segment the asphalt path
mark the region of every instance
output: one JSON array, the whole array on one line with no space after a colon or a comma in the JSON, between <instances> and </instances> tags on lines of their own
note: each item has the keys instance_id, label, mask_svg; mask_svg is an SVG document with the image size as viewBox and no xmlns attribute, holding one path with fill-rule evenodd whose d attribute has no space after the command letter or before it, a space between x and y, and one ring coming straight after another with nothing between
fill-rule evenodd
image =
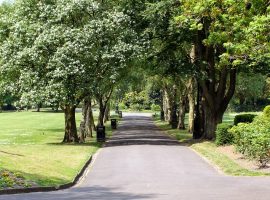
<instances>
[{"instance_id":1,"label":"asphalt path","mask_svg":"<svg viewBox=\"0 0 270 200\"><path fill-rule=\"evenodd\" d=\"M167 136L155 126L149 115L137 114L125 114L124 119L112 138L108 141L107 145L98 152L93 162L89 168L85 176L78 185L70 189L55 192L51 192L11 195L0 196L0 200L45 200L49 199L58 200L165 200L270 200L270 177L233 177L224 175L217 170L188 147L180 145L173 139Z\"/></svg>"}]
</instances>

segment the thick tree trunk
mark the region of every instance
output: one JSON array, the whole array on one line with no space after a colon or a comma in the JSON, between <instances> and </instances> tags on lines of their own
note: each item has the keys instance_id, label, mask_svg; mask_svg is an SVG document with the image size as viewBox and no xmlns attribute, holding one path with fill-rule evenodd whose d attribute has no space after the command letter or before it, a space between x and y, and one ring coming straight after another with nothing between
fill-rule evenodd
<instances>
[{"instance_id":1,"label":"thick tree trunk","mask_svg":"<svg viewBox=\"0 0 270 200\"><path fill-rule=\"evenodd\" d=\"M67 105L64 107L65 119L65 135L63 141L64 142L79 142L79 138L77 133L76 120L75 116L76 106L73 106Z\"/></svg>"},{"instance_id":2,"label":"thick tree trunk","mask_svg":"<svg viewBox=\"0 0 270 200\"><path fill-rule=\"evenodd\" d=\"M40 112L41 106L42 108L42 103L37 103L37 112Z\"/></svg>"},{"instance_id":3,"label":"thick tree trunk","mask_svg":"<svg viewBox=\"0 0 270 200\"><path fill-rule=\"evenodd\" d=\"M221 123L222 123L222 117L224 113L224 112L221 111L223 110L219 110L215 111L211 110L208 106L204 106L204 133L203 138L211 140L215 138L215 132L218 124Z\"/></svg>"},{"instance_id":4,"label":"thick tree trunk","mask_svg":"<svg viewBox=\"0 0 270 200\"><path fill-rule=\"evenodd\" d=\"M189 125L188 129L189 133L193 133L194 131L194 123L195 107L195 81L192 77L189 81L188 88L188 94L189 110Z\"/></svg>"},{"instance_id":5,"label":"thick tree trunk","mask_svg":"<svg viewBox=\"0 0 270 200\"><path fill-rule=\"evenodd\" d=\"M218 83L217 91L213 89L211 89L211 87L207 85L205 81L201 82L203 92L203 96L205 100L203 104L204 109L205 113L204 133L203 137L207 139L214 139L215 137L215 133L217 125L217 124L222 122L222 119L225 112L231 99L233 96L235 90L236 76L236 69L230 69L224 68L220 74L219 85ZM230 79L229 84L228 84L227 77L229 73L229 81ZM227 86L228 85L228 89Z\"/></svg>"},{"instance_id":6,"label":"thick tree trunk","mask_svg":"<svg viewBox=\"0 0 270 200\"><path fill-rule=\"evenodd\" d=\"M95 124L93 112L92 108L92 104L91 107L89 109L89 121L92 128L92 130L96 130L96 125ZM91 133L92 135L92 132Z\"/></svg>"},{"instance_id":7,"label":"thick tree trunk","mask_svg":"<svg viewBox=\"0 0 270 200\"><path fill-rule=\"evenodd\" d=\"M98 121L98 125L103 126L104 126L104 120L106 109L106 105L104 105L103 100L101 97L99 100L99 114Z\"/></svg>"},{"instance_id":8,"label":"thick tree trunk","mask_svg":"<svg viewBox=\"0 0 270 200\"><path fill-rule=\"evenodd\" d=\"M160 113L160 119L161 121L165 121L165 116L164 107L163 103L164 105L164 98L163 100L164 96L163 98L164 91L162 91L161 94L160 109L161 110Z\"/></svg>"},{"instance_id":9,"label":"thick tree trunk","mask_svg":"<svg viewBox=\"0 0 270 200\"><path fill-rule=\"evenodd\" d=\"M87 112L88 108L86 102L84 101L82 108L82 114L80 126L80 142L85 142L86 134L86 128Z\"/></svg>"},{"instance_id":10,"label":"thick tree trunk","mask_svg":"<svg viewBox=\"0 0 270 200\"><path fill-rule=\"evenodd\" d=\"M105 124L108 120L109 122L110 114L110 103L108 103L105 110L104 121Z\"/></svg>"},{"instance_id":11,"label":"thick tree trunk","mask_svg":"<svg viewBox=\"0 0 270 200\"><path fill-rule=\"evenodd\" d=\"M92 137L93 137L93 130L95 130L95 126L93 114L92 109L91 99L88 99L87 104L88 104L87 108L86 117L86 125L85 123L86 135Z\"/></svg>"},{"instance_id":12,"label":"thick tree trunk","mask_svg":"<svg viewBox=\"0 0 270 200\"><path fill-rule=\"evenodd\" d=\"M197 96L195 108L194 119L194 129L192 134L194 139L199 139L203 136L204 130L204 112L202 104L203 101L201 88L198 84L197 91Z\"/></svg>"},{"instance_id":13,"label":"thick tree trunk","mask_svg":"<svg viewBox=\"0 0 270 200\"><path fill-rule=\"evenodd\" d=\"M171 121L171 117L170 119L171 115L170 110L171 110L170 105L168 92L165 88L164 92L163 103L163 108L165 117L165 121Z\"/></svg>"},{"instance_id":14,"label":"thick tree trunk","mask_svg":"<svg viewBox=\"0 0 270 200\"><path fill-rule=\"evenodd\" d=\"M177 104L176 100L177 94L177 88L175 84L173 87L173 91L170 93L169 97L169 101L171 110L170 111L171 115L169 123L172 125L172 128L177 128L177 120L178 122L177 115Z\"/></svg>"},{"instance_id":15,"label":"thick tree trunk","mask_svg":"<svg viewBox=\"0 0 270 200\"><path fill-rule=\"evenodd\" d=\"M181 130L184 130L185 128L185 121L186 105L187 105L186 102L186 97L184 96L180 96L179 109L178 124L177 128Z\"/></svg>"},{"instance_id":16,"label":"thick tree trunk","mask_svg":"<svg viewBox=\"0 0 270 200\"><path fill-rule=\"evenodd\" d=\"M203 25L203 29L198 31L195 45L195 49L196 65L200 67L199 70L206 74L203 78L197 80L202 91L201 96L201 100L202 106L197 105L201 110L198 116L203 116L204 120L203 127L204 131L203 138L210 139L215 138L215 134L216 128L218 123L222 122L222 118L225 111L230 101L233 96L235 90L236 78L236 69L232 65L224 66L217 68L216 66L219 56L227 50L222 46L217 46L205 45L203 41L208 37L210 26L210 22L206 19L202 20ZM202 64L204 62L207 64ZM199 119L196 123L198 123Z\"/></svg>"}]
</instances>

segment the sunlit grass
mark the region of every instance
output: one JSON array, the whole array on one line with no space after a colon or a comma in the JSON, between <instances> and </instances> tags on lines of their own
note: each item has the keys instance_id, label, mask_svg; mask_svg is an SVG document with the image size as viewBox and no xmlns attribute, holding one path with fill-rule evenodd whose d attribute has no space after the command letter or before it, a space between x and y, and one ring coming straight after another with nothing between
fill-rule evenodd
<instances>
[{"instance_id":1,"label":"sunlit grass","mask_svg":"<svg viewBox=\"0 0 270 200\"><path fill-rule=\"evenodd\" d=\"M171 126L167 122L161 121L155 116L155 124L167 133L172 137L176 138L179 142L183 143L193 149L201 155L206 158L212 163L218 167L223 172L228 175L237 176L270 176L270 173L266 173L254 171L249 170L244 168L238 164L233 160L226 155L217 150L218 148L213 141L205 141L193 140L191 134L186 130L171 129ZM223 121L225 123L233 124L234 118L238 113L225 113ZM253 114L258 114L256 115L262 114L258 112ZM186 125L188 122L186 116Z\"/></svg>"},{"instance_id":2,"label":"sunlit grass","mask_svg":"<svg viewBox=\"0 0 270 200\"><path fill-rule=\"evenodd\" d=\"M19 172L28 180L32 180L43 186L63 184L73 180L84 164L95 151L99 148L101 144L97 143L94 138L88 139L85 144L61 144L64 134L64 113L44 112L10 112L8 113L0 113L0 169L6 169L15 172ZM76 114L77 126L78 128L81 117L81 113ZM111 136L111 130L108 122L106 132Z\"/></svg>"}]
</instances>

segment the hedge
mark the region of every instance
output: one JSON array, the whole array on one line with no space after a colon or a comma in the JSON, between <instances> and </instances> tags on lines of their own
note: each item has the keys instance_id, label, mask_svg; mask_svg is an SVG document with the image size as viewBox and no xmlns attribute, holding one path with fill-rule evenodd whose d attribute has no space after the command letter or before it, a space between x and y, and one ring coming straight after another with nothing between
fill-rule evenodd
<instances>
[{"instance_id":1,"label":"hedge","mask_svg":"<svg viewBox=\"0 0 270 200\"><path fill-rule=\"evenodd\" d=\"M261 116L256 117L252 123L240 123L236 126L229 130L229 132L233 134L234 140L234 144L237 150L248 158L255 160L259 163L261 167L265 167L270 160L270 124L269 122L270 118L268 114L270 113L268 112L263 112L265 113ZM269 111L268 109L267 107L267 111Z\"/></svg>"},{"instance_id":2,"label":"hedge","mask_svg":"<svg viewBox=\"0 0 270 200\"><path fill-rule=\"evenodd\" d=\"M217 126L216 134L216 138L215 142L218 146L228 144L232 144L233 142L233 134L228 131L228 130L233 127L232 126L228 124L222 123Z\"/></svg>"},{"instance_id":3,"label":"hedge","mask_svg":"<svg viewBox=\"0 0 270 200\"><path fill-rule=\"evenodd\" d=\"M250 114L239 114L241 115L236 115L234 119L234 125L238 125L240 123L249 123L253 122L254 118L258 115Z\"/></svg>"}]
</instances>

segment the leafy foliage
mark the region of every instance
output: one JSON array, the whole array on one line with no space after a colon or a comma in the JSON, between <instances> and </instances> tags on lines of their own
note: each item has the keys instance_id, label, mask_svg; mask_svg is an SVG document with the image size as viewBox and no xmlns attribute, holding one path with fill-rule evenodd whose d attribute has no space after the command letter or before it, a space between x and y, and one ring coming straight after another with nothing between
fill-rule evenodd
<instances>
[{"instance_id":1,"label":"leafy foliage","mask_svg":"<svg viewBox=\"0 0 270 200\"><path fill-rule=\"evenodd\" d=\"M228 144L232 144L233 142L233 136L228 130L233 127L232 126L228 124L222 123L217 126L216 134L216 138L215 142L218 146Z\"/></svg>"},{"instance_id":2,"label":"leafy foliage","mask_svg":"<svg viewBox=\"0 0 270 200\"><path fill-rule=\"evenodd\" d=\"M234 121L234 125L236 125L240 123L249 123L253 122L254 118L258 115L250 114L242 114L240 115L236 115Z\"/></svg>"},{"instance_id":3,"label":"leafy foliage","mask_svg":"<svg viewBox=\"0 0 270 200\"><path fill-rule=\"evenodd\" d=\"M270 133L269 116L268 116L264 114L261 116L259 116L255 118L254 122L248 124L242 123L238 124L238 125L233 127L230 131L234 136L234 143L236 147L237 150L245 155L251 159L255 159L263 168L270 160Z\"/></svg>"}]
</instances>

